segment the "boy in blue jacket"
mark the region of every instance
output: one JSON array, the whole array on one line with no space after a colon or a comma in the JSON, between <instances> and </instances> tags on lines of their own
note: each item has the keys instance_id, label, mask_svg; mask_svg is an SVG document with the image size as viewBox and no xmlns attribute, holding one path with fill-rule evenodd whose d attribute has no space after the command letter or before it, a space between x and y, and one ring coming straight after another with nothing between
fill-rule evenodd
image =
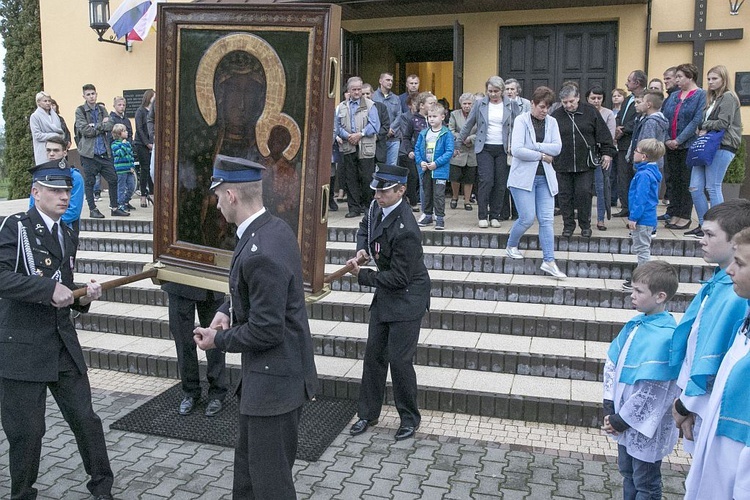
<instances>
[{"instance_id":1,"label":"boy in blue jacket","mask_svg":"<svg viewBox=\"0 0 750 500\"><path fill-rule=\"evenodd\" d=\"M629 214L627 226L631 231L632 249L633 254L637 255L639 265L647 262L650 258L650 249L652 233L657 223L656 208L658 204L658 191L662 177L658 167L658 161L665 155L665 148L664 144L652 138L640 140L633 152L635 174L631 182L629 190ZM631 280L626 280L623 284L623 290L632 290Z\"/></svg>"},{"instance_id":2,"label":"boy in blue jacket","mask_svg":"<svg viewBox=\"0 0 750 500\"><path fill-rule=\"evenodd\" d=\"M444 124L446 112L442 105L436 104L428 110L427 119L429 127L420 132L414 151L416 164L421 170L423 193L422 205L423 213L417 224L422 227L427 226L433 223L433 210L435 214L435 230L444 230L445 200L445 189L450 170L450 160L453 156L454 148L453 136Z\"/></svg>"}]
</instances>

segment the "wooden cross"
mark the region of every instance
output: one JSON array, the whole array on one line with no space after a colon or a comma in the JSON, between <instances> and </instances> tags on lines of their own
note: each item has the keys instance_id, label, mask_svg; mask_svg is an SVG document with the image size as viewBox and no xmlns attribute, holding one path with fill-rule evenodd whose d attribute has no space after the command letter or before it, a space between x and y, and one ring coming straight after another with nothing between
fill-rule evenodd
<instances>
[{"instance_id":1,"label":"wooden cross","mask_svg":"<svg viewBox=\"0 0 750 500\"><path fill-rule=\"evenodd\" d=\"M691 42L693 45L693 63L698 69L698 75L697 82L699 85L704 69L705 45L708 41L738 40L743 38L743 29L706 29L706 20L707 0L695 0L695 10L694 27L692 31L680 31L658 32L658 43L681 42Z\"/></svg>"}]
</instances>

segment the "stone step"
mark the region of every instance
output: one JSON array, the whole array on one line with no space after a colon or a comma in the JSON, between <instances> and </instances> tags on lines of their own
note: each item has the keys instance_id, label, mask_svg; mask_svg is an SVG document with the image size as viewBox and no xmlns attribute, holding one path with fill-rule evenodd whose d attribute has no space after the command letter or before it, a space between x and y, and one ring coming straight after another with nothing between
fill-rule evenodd
<instances>
[{"instance_id":1,"label":"stone step","mask_svg":"<svg viewBox=\"0 0 750 500\"><path fill-rule=\"evenodd\" d=\"M550 304L591 307L605 307L632 310L631 293L622 290L622 280L583 278L568 278L564 283L556 282L539 276L429 270L431 281L431 296L437 298L454 298L540 304ZM699 284L681 283L677 293L669 303L671 312L684 312L700 286ZM355 276L347 275L330 282L331 290L336 291L369 292L374 291L370 287L360 286ZM326 265L326 272L331 273L339 266Z\"/></svg>"},{"instance_id":2,"label":"stone step","mask_svg":"<svg viewBox=\"0 0 750 500\"><path fill-rule=\"evenodd\" d=\"M601 385L599 381L555 379L526 375L490 372L478 372L474 370L415 365L419 387L418 401L420 408L503 418L592 427L598 426L601 418ZM136 338L129 336L90 331L78 333L87 363L91 367L173 378L178 377L174 345L172 340ZM316 356L315 361L319 376L320 392L324 395L354 399L358 397L363 361L356 359ZM236 383L239 379L239 354L227 354L231 382ZM387 403L393 404L391 383L389 378L385 399ZM206 357L201 352L200 359L204 362Z\"/></svg>"},{"instance_id":3,"label":"stone step","mask_svg":"<svg viewBox=\"0 0 750 500\"><path fill-rule=\"evenodd\" d=\"M503 249L507 246L508 235L506 229L502 232L491 230L435 231L428 228L421 231L423 245L460 248ZM627 234L586 238L576 235L570 238L563 238L555 234L555 251L566 251L600 253L630 254L631 240ZM656 236L652 241L651 253L655 256L702 256L699 239L676 236L671 232L660 227ZM357 228L328 226L328 242L356 242ZM536 225L521 238L518 249L540 249L538 239Z\"/></svg>"},{"instance_id":4,"label":"stone step","mask_svg":"<svg viewBox=\"0 0 750 500\"><path fill-rule=\"evenodd\" d=\"M481 333L604 342L610 342L623 326L634 314L632 310L550 304L535 304L500 301L485 301L451 298L431 298L431 309L424 317L422 327L426 328ZM128 302L124 300L117 302L94 302L89 313L76 319L78 328L158 338L169 338L166 307L160 301L144 304L134 301ZM369 320L369 307L373 293L357 292L332 292L326 296L308 306L309 317L314 320L339 321L364 324ZM121 289L123 298L158 292L153 289L142 292L135 287ZM682 313L675 313L678 322Z\"/></svg>"},{"instance_id":5,"label":"stone step","mask_svg":"<svg viewBox=\"0 0 750 500\"><path fill-rule=\"evenodd\" d=\"M633 317L635 311L602 307L585 307L550 304L535 304L500 301L479 301L466 299L432 298L431 305L422 322L422 327L427 328L523 336L556 338L604 342L611 342L626 322ZM309 306L309 318L360 323L366 323L369 318L369 306L372 300L372 293L332 292ZM683 313L673 313L677 322L681 319Z\"/></svg>"},{"instance_id":6,"label":"stone step","mask_svg":"<svg viewBox=\"0 0 750 500\"><path fill-rule=\"evenodd\" d=\"M131 233L95 231L81 231L79 235L79 240L78 251L91 251L106 252L129 253L153 254L153 235L150 233Z\"/></svg>"},{"instance_id":7,"label":"stone step","mask_svg":"<svg viewBox=\"0 0 750 500\"><path fill-rule=\"evenodd\" d=\"M526 250L524 259L513 259L506 257L504 249L494 249L480 248L474 249L429 246L424 248L424 261L428 270L451 270L469 272L483 272L522 275L547 276L540 268L542 261L542 252L537 250ZM570 277L611 279L620 280L629 279L637 264L637 258L632 255L608 254L598 254L579 252L557 252L555 257L558 267ZM671 256L653 258L666 260L676 267L680 283L697 283L711 278L714 270L702 258ZM326 253L326 263L342 266L354 255L354 246L349 243L330 243ZM564 287L564 282L559 283Z\"/></svg>"},{"instance_id":8,"label":"stone step","mask_svg":"<svg viewBox=\"0 0 750 500\"><path fill-rule=\"evenodd\" d=\"M82 219L81 224L81 242L88 242L79 249L86 250L96 250L98 245L120 246L120 242L132 239L135 234L143 236L136 239L139 249L145 253L152 253L152 245L147 245L146 241L152 243L152 233L153 225L150 221L114 219ZM462 231L422 231L423 245L452 248L503 249L507 246L507 234L495 233L474 233ZM582 238L578 236L568 238L555 237L555 252L613 253L626 255L630 254L630 238L621 236ZM702 253L699 240L692 238L656 238L652 242L652 256L669 256L700 257ZM328 233L328 243L352 243L356 241L356 230L350 228L330 227ZM536 234L525 234L519 245L520 250L540 250ZM112 241L95 243L89 241L98 239ZM110 251L105 248L100 251Z\"/></svg>"},{"instance_id":9,"label":"stone step","mask_svg":"<svg viewBox=\"0 0 750 500\"><path fill-rule=\"evenodd\" d=\"M421 365L518 374L525 375L530 374L558 378L588 380L599 380L603 366L603 358L608 343L601 342L539 337L535 338L508 335L423 328L421 334L415 362ZM170 339L167 308L162 306L141 306L130 304L118 304L99 301L93 304L88 314L78 316L75 320L78 331L95 331L132 337L142 337L166 340ZM318 320L310 320L316 354L354 359L363 359L366 345L368 324L364 323Z\"/></svg>"},{"instance_id":10,"label":"stone step","mask_svg":"<svg viewBox=\"0 0 750 500\"><path fill-rule=\"evenodd\" d=\"M108 232L125 233L148 234L153 234L153 221L147 220L132 218L116 218L94 219L85 217L88 213L88 209L84 209L84 217L80 218L79 228L81 232Z\"/></svg>"},{"instance_id":11,"label":"stone step","mask_svg":"<svg viewBox=\"0 0 750 500\"><path fill-rule=\"evenodd\" d=\"M553 281L532 276L433 270L429 272L432 282L431 296L435 298L458 298L478 300L541 304L551 304L588 307L606 307L631 310L630 292L621 290L622 281L587 278L571 278L565 281L564 287ZM147 280L105 291L102 300L149 305L167 305L167 294ZM699 288L699 284L681 283L678 292L670 302L670 312L683 312ZM348 275L330 282L332 291L372 292L369 287L361 287L354 276ZM103 282L114 277L98 274L76 273L77 283L84 283L92 279ZM325 273L333 273L339 266L326 265Z\"/></svg>"}]
</instances>

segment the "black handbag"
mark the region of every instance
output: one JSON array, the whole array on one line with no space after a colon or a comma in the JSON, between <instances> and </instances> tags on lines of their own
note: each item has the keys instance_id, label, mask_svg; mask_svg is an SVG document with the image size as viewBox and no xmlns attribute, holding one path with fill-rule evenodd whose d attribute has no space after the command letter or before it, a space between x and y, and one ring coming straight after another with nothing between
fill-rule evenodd
<instances>
[{"instance_id":1,"label":"black handbag","mask_svg":"<svg viewBox=\"0 0 750 500\"><path fill-rule=\"evenodd\" d=\"M587 165L593 169L601 167L602 163L602 157L599 145L600 144L596 144L594 148L591 147L582 133L578 127L573 117L568 115L572 122L576 130L583 140L585 144L588 151Z\"/></svg>"}]
</instances>

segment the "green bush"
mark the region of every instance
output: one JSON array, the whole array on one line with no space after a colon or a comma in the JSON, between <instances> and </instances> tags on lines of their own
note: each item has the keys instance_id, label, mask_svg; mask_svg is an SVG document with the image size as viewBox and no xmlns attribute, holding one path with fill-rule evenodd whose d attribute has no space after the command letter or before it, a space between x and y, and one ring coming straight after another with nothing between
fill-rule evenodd
<instances>
[{"instance_id":1,"label":"green bush","mask_svg":"<svg viewBox=\"0 0 750 500\"><path fill-rule=\"evenodd\" d=\"M745 172L747 156L746 143L745 139L743 137L739 148L734 158L730 164L724 177L723 182L729 184L742 184L745 179Z\"/></svg>"},{"instance_id":2,"label":"green bush","mask_svg":"<svg viewBox=\"0 0 750 500\"><path fill-rule=\"evenodd\" d=\"M8 198L13 199L27 197L29 193L30 179L28 168L34 165L32 139L28 121L31 113L36 109L35 94L43 88L41 36L39 14L39 0L1 0L0 5L0 30L6 50L4 79L6 90L2 103L3 113L6 124L6 147L4 153L5 174L9 182Z\"/></svg>"}]
</instances>

